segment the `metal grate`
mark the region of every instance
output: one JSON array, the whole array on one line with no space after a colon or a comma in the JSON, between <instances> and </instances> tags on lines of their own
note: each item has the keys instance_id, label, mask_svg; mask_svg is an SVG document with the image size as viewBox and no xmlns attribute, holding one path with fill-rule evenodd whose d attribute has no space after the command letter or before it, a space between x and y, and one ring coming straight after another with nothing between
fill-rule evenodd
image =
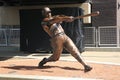
<instances>
[{"instance_id":1,"label":"metal grate","mask_svg":"<svg viewBox=\"0 0 120 80\"><path fill-rule=\"evenodd\" d=\"M6 30L4 29L0 29L0 46L7 46L7 41Z\"/></svg>"},{"instance_id":2,"label":"metal grate","mask_svg":"<svg viewBox=\"0 0 120 80\"><path fill-rule=\"evenodd\" d=\"M91 47L98 45L96 43L97 40L98 42L98 44L100 47L105 46L110 47L114 45L116 46L117 44L119 48L120 46L120 29L118 30L118 34L117 32L117 28L115 26L111 27L109 26L105 26L107 27L98 27L98 29L95 28L97 27L84 27L84 32L85 38L84 36L85 40L85 46L88 47L88 46ZM2 29L1 27L0 32L0 46L19 46L20 44L20 29L18 28L8 28ZM98 31L98 35L96 34Z\"/></svg>"},{"instance_id":3,"label":"metal grate","mask_svg":"<svg viewBox=\"0 0 120 80\"><path fill-rule=\"evenodd\" d=\"M95 27L85 27L84 29L85 41L85 45L95 45Z\"/></svg>"},{"instance_id":4,"label":"metal grate","mask_svg":"<svg viewBox=\"0 0 120 80\"><path fill-rule=\"evenodd\" d=\"M0 46L19 46L20 44L20 29L19 28L15 29L11 28L13 29L9 28L3 29L1 27L0 32Z\"/></svg>"},{"instance_id":5,"label":"metal grate","mask_svg":"<svg viewBox=\"0 0 120 80\"><path fill-rule=\"evenodd\" d=\"M99 27L98 30L99 41L99 45L117 45L117 31L116 27Z\"/></svg>"},{"instance_id":6,"label":"metal grate","mask_svg":"<svg viewBox=\"0 0 120 80\"><path fill-rule=\"evenodd\" d=\"M8 38L8 42L10 46L19 46L20 40L20 29L10 29L9 32Z\"/></svg>"}]
</instances>

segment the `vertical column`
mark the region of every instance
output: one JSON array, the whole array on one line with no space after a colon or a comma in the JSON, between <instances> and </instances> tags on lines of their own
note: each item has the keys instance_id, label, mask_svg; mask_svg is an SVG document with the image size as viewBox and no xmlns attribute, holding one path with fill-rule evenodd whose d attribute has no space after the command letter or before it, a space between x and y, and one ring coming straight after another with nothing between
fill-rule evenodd
<instances>
[{"instance_id":1,"label":"vertical column","mask_svg":"<svg viewBox=\"0 0 120 80\"><path fill-rule=\"evenodd\" d=\"M117 5L117 44L118 46L116 47L120 47L120 0L117 0L116 7Z\"/></svg>"}]
</instances>

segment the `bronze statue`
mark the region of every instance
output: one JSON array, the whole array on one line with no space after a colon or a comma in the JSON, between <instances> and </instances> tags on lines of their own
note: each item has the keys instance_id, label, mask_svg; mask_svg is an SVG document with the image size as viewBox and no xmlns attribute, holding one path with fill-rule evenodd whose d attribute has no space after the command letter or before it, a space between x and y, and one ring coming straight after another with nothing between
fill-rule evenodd
<instances>
[{"instance_id":1,"label":"bronze statue","mask_svg":"<svg viewBox=\"0 0 120 80\"><path fill-rule=\"evenodd\" d=\"M42 20L41 24L45 32L48 33L48 34L51 38L51 45L53 49L53 53L50 57L46 58L45 58L40 62L38 66L39 68L43 67L44 64L48 62L55 61L59 60L61 54L63 50L63 48L67 50L69 52L70 52L73 57L84 66L84 72L87 72L91 70L93 68L88 65L87 64L83 59L81 56L81 55L78 49L71 39L66 35L61 25L61 24L63 21L68 22L72 22L74 19L74 17L70 16L66 16L62 15L52 16L51 11L49 7L44 7L44 10L43 8L42 13L44 17L43 22Z\"/></svg>"}]
</instances>

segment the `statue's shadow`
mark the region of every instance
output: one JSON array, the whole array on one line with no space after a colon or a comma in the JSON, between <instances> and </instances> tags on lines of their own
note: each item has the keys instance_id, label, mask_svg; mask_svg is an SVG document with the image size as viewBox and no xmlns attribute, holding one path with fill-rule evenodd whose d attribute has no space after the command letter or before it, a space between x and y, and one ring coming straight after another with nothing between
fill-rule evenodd
<instances>
[{"instance_id":1,"label":"statue's shadow","mask_svg":"<svg viewBox=\"0 0 120 80\"><path fill-rule=\"evenodd\" d=\"M35 66L19 66L14 65L10 66L4 66L1 68L6 68L16 70L48 70L56 68L66 70L73 70L71 71L75 70L74 71L80 70L83 71L83 69L78 68L80 69L73 67L68 67L64 66L66 67L62 66L64 67L60 66L56 66L46 65L41 67Z\"/></svg>"}]
</instances>

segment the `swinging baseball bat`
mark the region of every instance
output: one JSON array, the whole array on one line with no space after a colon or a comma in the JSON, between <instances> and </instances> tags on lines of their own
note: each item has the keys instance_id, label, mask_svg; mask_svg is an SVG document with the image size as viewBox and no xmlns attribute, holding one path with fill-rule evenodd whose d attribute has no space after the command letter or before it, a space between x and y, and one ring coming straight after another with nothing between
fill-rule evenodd
<instances>
[{"instance_id":1,"label":"swinging baseball bat","mask_svg":"<svg viewBox=\"0 0 120 80\"><path fill-rule=\"evenodd\" d=\"M78 19L90 16L97 16L101 13L98 11L88 14L80 16L75 17L72 19L75 19L73 20Z\"/></svg>"}]
</instances>

